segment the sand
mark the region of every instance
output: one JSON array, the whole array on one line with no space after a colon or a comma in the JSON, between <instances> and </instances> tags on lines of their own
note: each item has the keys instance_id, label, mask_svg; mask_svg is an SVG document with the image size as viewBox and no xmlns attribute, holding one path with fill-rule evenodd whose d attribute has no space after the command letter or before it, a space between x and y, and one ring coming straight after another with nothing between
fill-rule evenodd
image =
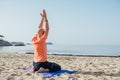
<instances>
[{"instance_id":1,"label":"sand","mask_svg":"<svg viewBox=\"0 0 120 80\"><path fill-rule=\"evenodd\" d=\"M50 78L45 78L40 75L36 73L37 74L32 74L28 71L25 71L24 68L27 67L31 67L32 65L33 54L27 54L9 53L0 53L0 80L120 80L120 57L99 57L81 56L73 56L55 55L48 55L48 61L59 63L62 67L62 69L74 70L78 71L74 74L69 74L65 73L59 76Z\"/></svg>"}]
</instances>

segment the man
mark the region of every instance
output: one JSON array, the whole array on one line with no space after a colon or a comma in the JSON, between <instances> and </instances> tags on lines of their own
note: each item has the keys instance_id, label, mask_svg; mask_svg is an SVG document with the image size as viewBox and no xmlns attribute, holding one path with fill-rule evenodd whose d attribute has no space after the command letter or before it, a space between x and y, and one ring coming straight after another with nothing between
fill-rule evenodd
<instances>
[{"instance_id":1,"label":"man","mask_svg":"<svg viewBox=\"0 0 120 80\"><path fill-rule=\"evenodd\" d=\"M50 62L47 61L47 51L46 40L48 36L49 30L49 24L47 18L46 12L47 11L43 10L43 13L40 14L42 17L41 21L39 25L37 34L32 38L32 40L34 48L34 58L32 71L35 72L53 72L61 70L61 68L58 64ZM43 25L45 22L45 28L44 30Z\"/></svg>"}]
</instances>

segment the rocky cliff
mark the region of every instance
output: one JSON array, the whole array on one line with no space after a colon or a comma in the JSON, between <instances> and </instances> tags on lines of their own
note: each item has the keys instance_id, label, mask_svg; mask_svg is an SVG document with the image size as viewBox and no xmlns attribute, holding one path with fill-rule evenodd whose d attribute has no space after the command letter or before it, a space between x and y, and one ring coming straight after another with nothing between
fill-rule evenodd
<instances>
[{"instance_id":1,"label":"rocky cliff","mask_svg":"<svg viewBox=\"0 0 120 80\"><path fill-rule=\"evenodd\" d=\"M12 44L7 41L1 40L0 41L0 46L12 46Z\"/></svg>"}]
</instances>

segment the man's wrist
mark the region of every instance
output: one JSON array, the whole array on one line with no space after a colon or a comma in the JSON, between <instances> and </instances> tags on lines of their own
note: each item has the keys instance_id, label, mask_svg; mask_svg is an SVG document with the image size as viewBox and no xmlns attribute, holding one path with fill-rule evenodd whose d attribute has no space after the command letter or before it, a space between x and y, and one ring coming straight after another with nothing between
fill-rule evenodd
<instances>
[{"instance_id":1,"label":"man's wrist","mask_svg":"<svg viewBox=\"0 0 120 80\"><path fill-rule=\"evenodd\" d=\"M45 21L46 22L48 22L47 18Z\"/></svg>"}]
</instances>

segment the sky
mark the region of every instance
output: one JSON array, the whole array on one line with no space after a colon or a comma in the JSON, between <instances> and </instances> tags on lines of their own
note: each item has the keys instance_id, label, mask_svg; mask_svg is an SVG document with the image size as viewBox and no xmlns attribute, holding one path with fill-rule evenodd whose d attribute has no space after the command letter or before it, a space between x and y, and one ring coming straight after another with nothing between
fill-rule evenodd
<instances>
[{"instance_id":1,"label":"sky","mask_svg":"<svg viewBox=\"0 0 120 80\"><path fill-rule=\"evenodd\" d=\"M31 42L32 37L36 34L41 17L39 14L44 9L46 9L47 14L50 27L49 36L47 40L47 42L51 42L54 44L62 44L81 45L120 45L120 0L0 0L0 34L4 35L6 40L11 42L12 41L18 41L27 42L25 43Z\"/></svg>"}]
</instances>

